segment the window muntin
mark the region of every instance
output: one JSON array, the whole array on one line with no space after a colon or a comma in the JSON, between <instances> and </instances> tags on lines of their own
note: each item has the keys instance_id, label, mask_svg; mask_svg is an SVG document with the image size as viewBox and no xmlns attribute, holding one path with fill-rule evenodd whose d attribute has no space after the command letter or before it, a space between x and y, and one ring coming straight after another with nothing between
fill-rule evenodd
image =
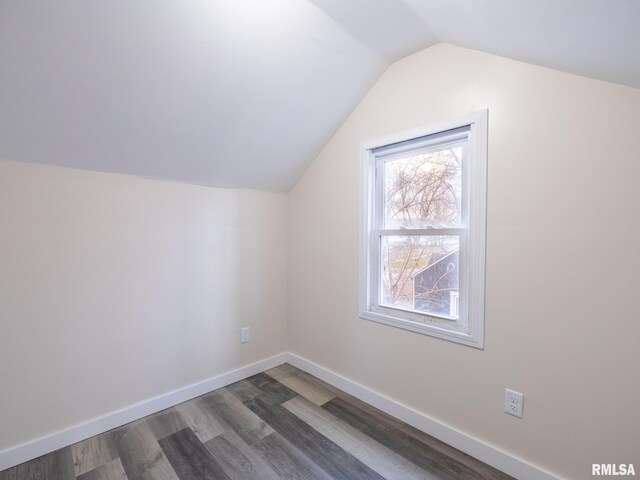
<instances>
[{"instance_id":1,"label":"window muntin","mask_svg":"<svg viewBox=\"0 0 640 480\"><path fill-rule=\"evenodd\" d=\"M362 247L361 317L479 347L483 344L485 199L486 167L486 111L469 117L469 122L447 123L448 128L425 128L422 135L396 136L389 141L376 141L363 145L363 177L364 197Z\"/></svg>"}]
</instances>

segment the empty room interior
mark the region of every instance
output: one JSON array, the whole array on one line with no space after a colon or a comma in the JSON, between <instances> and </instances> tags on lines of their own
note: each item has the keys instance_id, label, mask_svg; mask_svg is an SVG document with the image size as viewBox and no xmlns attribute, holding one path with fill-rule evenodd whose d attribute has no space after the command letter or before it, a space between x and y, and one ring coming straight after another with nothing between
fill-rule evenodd
<instances>
[{"instance_id":1,"label":"empty room interior","mask_svg":"<svg viewBox=\"0 0 640 480\"><path fill-rule=\"evenodd\" d=\"M201 479L574 480L640 475L640 248L640 2L633 0L0 0L0 480L194 480Z\"/></svg>"}]
</instances>

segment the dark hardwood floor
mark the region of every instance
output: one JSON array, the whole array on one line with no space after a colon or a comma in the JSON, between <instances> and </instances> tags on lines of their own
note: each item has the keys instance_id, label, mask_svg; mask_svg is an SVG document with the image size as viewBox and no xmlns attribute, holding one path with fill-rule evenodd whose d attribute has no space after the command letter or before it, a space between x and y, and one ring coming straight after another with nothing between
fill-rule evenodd
<instances>
[{"instance_id":1,"label":"dark hardwood floor","mask_svg":"<svg viewBox=\"0 0 640 480\"><path fill-rule=\"evenodd\" d=\"M401 480L426 479L451 480L503 480L511 477L291 366L286 364L224 388L7 470L0 472L0 480L152 480L243 479L260 480L283 479Z\"/></svg>"}]
</instances>

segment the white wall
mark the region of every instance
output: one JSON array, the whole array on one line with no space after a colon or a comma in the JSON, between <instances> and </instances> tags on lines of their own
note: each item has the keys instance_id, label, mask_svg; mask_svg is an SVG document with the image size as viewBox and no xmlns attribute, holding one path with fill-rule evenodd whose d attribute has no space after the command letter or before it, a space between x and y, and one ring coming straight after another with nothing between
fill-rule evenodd
<instances>
[{"instance_id":1,"label":"white wall","mask_svg":"<svg viewBox=\"0 0 640 480\"><path fill-rule=\"evenodd\" d=\"M286 247L287 195L236 189L220 189L116 175L2 161L0 171L0 451L115 410L283 352L286 348ZM239 328L251 325L252 341L239 345Z\"/></svg>"},{"instance_id":2,"label":"white wall","mask_svg":"<svg viewBox=\"0 0 640 480\"><path fill-rule=\"evenodd\" d=\"M591 463L640 463L640 381L640 326L637 299L640 288L640 228L637 215L640 204L638 142L640 127L640 90L592 80L447 45L438 45L398 62L386 72L291 191L289 201L288 317L290 350L539 467L571 479L591 476ZM480 110L489 108L489 161L485 351L358 319L358 158L360 142ZM525 418L517 419L502 412L505 386L525 393Z\"/></svg>"}]
</instances>

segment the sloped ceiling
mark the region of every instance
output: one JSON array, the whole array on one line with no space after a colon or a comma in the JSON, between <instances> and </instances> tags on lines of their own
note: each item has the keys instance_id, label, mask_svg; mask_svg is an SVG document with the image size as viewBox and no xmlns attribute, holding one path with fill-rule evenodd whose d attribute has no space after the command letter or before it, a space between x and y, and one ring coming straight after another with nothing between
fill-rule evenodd
<instances>
[{"instance_id":1,"label":"sloped ceiling","mask_svg":"<svg viewBox=\"0 0 640 480\"><path fill-rule=\"evenodd\" d=\"M426 22L439 41L483 51L506 57L598 79L640 88L640 1L635 0L404 0Z\"/></svg>"},{"instance_id":2,"label":"sloped ceiling","mask_svg":"<svg viewBox=\"0 0 640 480\"><path fill-rule=\"evenodd\" d=\"M287 191L374 82L391 62L434 44L446 42L640 88L640 3L636 0L325 0L25 0L0 1L0 159L63 165L87 169L117 172L210 185Z\"/></svg>"}]
</instances>

